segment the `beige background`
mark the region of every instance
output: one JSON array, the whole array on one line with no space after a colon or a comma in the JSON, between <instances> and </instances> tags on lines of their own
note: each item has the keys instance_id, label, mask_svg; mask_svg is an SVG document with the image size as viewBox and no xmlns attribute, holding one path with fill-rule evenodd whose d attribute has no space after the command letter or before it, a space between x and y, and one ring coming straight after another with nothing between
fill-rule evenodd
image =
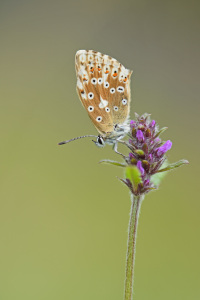
<instances>
[{"instance_id":1,"label":"beige background","mask_svg":"<svg viewBox=\"0 0 200 300\"><path fill-rule=\"evenodd\" d=\"M135 278L135 300L164 300L195 300L200 298L199 284L200 280L199 201L199 72L199 1L86 1L48 1L6 0L0 2L0 113L1 131L0 204L0 300L74 300L78 299L113 300L123 299L123 289L127 232L130 204L128 190L115 177L124 175L122 169L97 164L102 158L119 159L110 147L99 149L88 139L60 147L56 146L58 141L85 134L97 134L81 104L75 91L76 83L74 64L75 52L80 49L93 49L112 56L134 71L132 79L132 101L131 114L149 112L160 125L170 127L162 138L173 140L173 147L168 156L171 162L184 158L190 160L190 165L178 169L166 177L159 190L147 196L142 206L138 233Z\"/></svg>"}]
</instances>

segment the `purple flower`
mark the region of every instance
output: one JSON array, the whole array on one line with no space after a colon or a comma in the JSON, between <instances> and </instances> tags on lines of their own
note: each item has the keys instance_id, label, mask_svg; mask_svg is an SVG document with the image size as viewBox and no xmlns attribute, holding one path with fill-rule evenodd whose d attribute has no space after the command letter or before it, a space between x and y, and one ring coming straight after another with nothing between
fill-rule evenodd
<instances>
[{"instance_id":1,"label":"purple flower","mask_svg":"<svg viewBox=\"0 0 200 300\"><path fill-rule=\"evenodd\" d=\"M161 146L162 147L157 148L157 154L158 156L162 156L164 154L169 150L170 150L172 146L172 143L169 139L166 143Z\"/></svg>"},{"instance_id":2,"label":"purple flower","mask_svg":"<svg viewBox=\"0 0 200 300\"><path fill-rule=\"evenodd\" d=\"M150 153L148 157L149 162L151 163L153 161L153 157L151 153Z\"/></svg>"},{"instance_id":3,"label":"purple flower","mask_svg":"<svg viewBox=\"0 0 200 300\"><path fill-rule=\"evenodd\" d=\"M143 182L148 185L150 184L150 180L148 179L147 179Z\"/></svg>"},{"instance_id":4,"label":"purple flower","mask_svg":"<svg viewBox=\"0 0 200 300\"><path fill-rule=\"evenodd\" d=\"M153 127L154 127L156 123L155 120L152 120L149 126L152 128Z\"/></svg>"},{"instance_id":5,"label":"purple flower","mask_svg":"<svg viewBox=\"0 0 200 300\"><path fill-rule=\"evenodd\" d=\"M130 126L133 126L136 122L133 120L130 121Z\"/></svg>"},{"instance_id":6,"label":"purple flower","mask_svg":"<svg viewBox=\"0 0 200 300\"><path fill-rule=\"evenodd\" d=\"M141 161L138 161L137 163L137 167L139 170L142 176L143 174L144 176L144 167L143 169Z\"/></svg>"},{"instance_id":7,"label":"purple flower","mask_svg":"<svg viewBox=\"0 0 200 300\"><path fill-rule=\"evenodd\" d=\"M130 165L133 173L133 177L138 174L134 173L134 168L137 167L137 171L139 175L138 179L139 183L135 184L137 180L134 182L135 179L133 178L133 184L130 180L131 176L127 178L124 182L130 189L135 196L147 193L152 190L157 188L159 183L154 180L153 175L159 172L163 172L167 170L166 167L162 169L163 164L166 158L165 153L172 148L172 142L169 140L163 143L160 137L161 133L166 129L165 127L160 129L157 123L153 120L151 121L149 114L144 114L140 116L136 113L136 121L131 121L130 124L130 129L129 136L131 137L127 145L130 152L128 156L124 156L126 162L129 167ZM178 166L172 164L168 166L168 171ZM187 163L186 161L182 162L178 165L181 165Z\"/></svg>"},{"instance_id":8,"label":"purple flower","mask_svg":"<svg viewBox=\"0 0 200 300\"><path fill-rule=\"evenodd\" d=\"M142 131L140 130L138 130L136 134L136 138L137 138L139 142L143 142L144 140L144 136Z\"/></svg>"},{"instance_id":9,"label":"purple flower","mask_svg":"<svg viewBox=\"0 0 200 300\"><path fill-rule=\"evenodd\" d=\"M160 138L156 138L155 141L157 143L161 141Z\"/></svg>"}]
</instances>

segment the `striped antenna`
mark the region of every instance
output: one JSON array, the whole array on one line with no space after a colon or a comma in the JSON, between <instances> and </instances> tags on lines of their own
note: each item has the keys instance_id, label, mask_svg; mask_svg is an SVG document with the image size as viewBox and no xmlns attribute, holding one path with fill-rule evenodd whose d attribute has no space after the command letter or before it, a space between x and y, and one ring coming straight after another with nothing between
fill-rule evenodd
<instances>
[{"instance_id":1,"label":"striped antenna","mask_svg":"<svg viewBox=\"0 0 200 300\"><path fill-rule=\"evenodd\" d=\"M66 144L72 141L74 141L78 139L89 137L94 137L98 138L98 136L92 135L87 135L78 137L65 141L58 143L58 145L61 145Z\"/></svg>"}]
</instances>

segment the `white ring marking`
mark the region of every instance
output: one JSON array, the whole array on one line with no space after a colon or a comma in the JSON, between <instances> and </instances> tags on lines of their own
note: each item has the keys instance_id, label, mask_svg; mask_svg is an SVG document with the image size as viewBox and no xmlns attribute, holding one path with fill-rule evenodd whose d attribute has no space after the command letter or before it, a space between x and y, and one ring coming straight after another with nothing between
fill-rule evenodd
<instances>
[{"instance_id":1,"label":"white ring marking","mask_svg":"<svg viewBox=\"0 0 200 300\"><path fill-rule=\"evenodd\" d=\"M93 110L94 112L94 107L93 106L89 106L88 109L88 111L92 112Z\"/></svg>"},{"instance_id":2,"label":"white ring marking","mask_svg":"<svg viewBox=\"0 0 200 300\"><path fill-rule=\"evenodd\" d=\"M122 99L122 104L125 105L127 104L127 99Z\"/></svg>"},{"instance_id":3,"label":"white ring marking","mask_svg":"<svg viewBox=\"0 0 200 300\"><path fill-rule=\"evenodd\" d=\"M100 116L99 115L96 119L97 122L101 122L102 121L102 117Z\"/></svg>"},{"instance_id":4,"label":"white ring marking","mask_svg":"<svg viewBox=\"0 0 200 300\"><path fill-rule=\"evenodd\" d=\"M105 88L108 88L109 86L109 82L105 82L104 85Z\"/></svg>"},{"instance_id":5,"label":"white ring marking","mask_svg":"<svg viewBox=\"0 0 200 300\"><path fill-rule=\"evenodd\" d=\"M97 79L96 78L92 78L91 81L92 84L95 85L97 84Z\"/></svg>"},{"instance_id":6,"label":"white ring marking","mask_svg":"<svg viewBox=\"0 0 200 300\"><path fill-rule=\"evenodd\" d=\"M89 94L88 92L88 97L90 100L94 98L94 95L91 91Z\"/></svg>"},{"instance_id":7,"label":"white ring marking","mask_svg":"<svg viewBox=\"0 0 200 300\"><path fill-rule=\"evenodd\" d=\"M118 92L123 93L124 91L124 87L120 86L118 86L117 89Z\"/></svg>"},{"instance_id":8,"label":"white ring marking","mask_svg":"<svg viewBox=\"0 0 200 300\"><path fill-rule=\"evenodd\" d=\"M98 78L98 83L100 86L103 82L103 79L102 78Z\"/></svg>"}]
</instances>

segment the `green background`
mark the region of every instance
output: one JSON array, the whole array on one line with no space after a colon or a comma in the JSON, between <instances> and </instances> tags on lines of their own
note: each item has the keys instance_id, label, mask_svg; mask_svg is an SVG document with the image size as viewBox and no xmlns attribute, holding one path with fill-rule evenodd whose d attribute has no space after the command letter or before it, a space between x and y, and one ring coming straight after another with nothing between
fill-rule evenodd
<instances>
[{"instance_id":1,"label":"green background","mask_svg":"<svg viewBox=\"0 0 200 300\"><path fill-rule=\"evenodd\" d=\"M166 300L170 299L195 300L200 298L200 283L199 196L199 72L200 68L199 53L199 1L74 1L38 1L6 0L0 2L0 110L1 132L0 205L0 300L58 300L70 299L121 300L123 295L127 233L130 204L128 189L117 180L116 176L123 177L123 169L97 164L102 159L119 159L110 146L99 150L89 139L81 140L65 146L57 146L57 142L84 134L97 134L76 94L76 80L73 57L78 49L91 49L111 55L133 71L131 87L132 91L131 117L136 113L148 112L162 126L168 126L168 131L162 136L165 140L170 139L174 142L168 158L172 162L185 158L191 163L167 175L159 190L148 195L143 203L140 218L137 243L134 293L137 300Z\"/></svg>"}]
</instances>

